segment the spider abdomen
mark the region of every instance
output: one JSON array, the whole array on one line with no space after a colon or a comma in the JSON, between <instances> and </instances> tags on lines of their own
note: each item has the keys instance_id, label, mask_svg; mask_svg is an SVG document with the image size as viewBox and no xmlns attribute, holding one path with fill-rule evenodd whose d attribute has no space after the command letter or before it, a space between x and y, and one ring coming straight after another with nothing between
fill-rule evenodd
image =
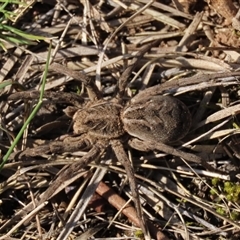
<instances>
[{"instance_id":1,"label":"spider abdomen","mask_svg":"<svg viewBox=\"0 0 240 240\"><path fill-rule=\"evenodd\" d=\"M190 128L191 124L191 115L186 105L179 100L175 98L168 96L162 96L158 95L156 96L150 96L134 102L134 97L131 102L122 112L122 120L124 125L124 129L131 135L143 140L148 140L166 143L170 143L179 140L185 136L188 132Z\"/></svg>"},{"instance_id":2,"label":"spider abdomen","mask_svg":"<svg viewBox=\"0 0 240 240\"><path fill-rule=\"evenodd\" d=\"M123 125L120 119L120 112L122 108L121 106L112 102L104 101L100 101L97 103L91 103L82 109L78 110L73 117L74 123L73 127L74 133L78 134L87 133L91 136L101 138L113 139L123 135L124 132Z\"/></svg>"}]
</instances>

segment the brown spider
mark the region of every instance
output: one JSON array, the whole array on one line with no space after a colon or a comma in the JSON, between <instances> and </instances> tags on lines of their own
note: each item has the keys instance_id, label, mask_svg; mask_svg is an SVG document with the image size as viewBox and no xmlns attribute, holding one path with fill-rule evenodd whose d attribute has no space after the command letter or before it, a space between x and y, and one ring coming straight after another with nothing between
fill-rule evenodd
<instances>
[{"instance_id":1,"label":"brown spider","mask_svg":"<svg viewBox=\"0 0 240 240\"><path fill-rule=\"evenodd\" d=\"M191 116L186 106L178 99L168 96L161 96L164 89L169 86L163 84L161 88L157 86L139 93L125 104L122 99L122 96L126 87L126 78L132 70L139 56L133 60L130 68L127 69L119 81L119 94L110 100L104 100L94 83L85 76L70 70L65 67L58 64L52 64L51 68L64 74L72 76L76 79L80 79L84 82L89 94L90 101L84 104L82 98L73 94L67 94L63 96L54 93L46 92L45 96L59 99L64 98L72 103L77 104L77 108L68 107L66 111L68 115L73 117L73 131L78 137L72 137L63 142L57 141L50 144L34 149L27 149L21 153L21 156L26 155L28 156L41 155L42 151L56 153L70 152L87 147L90 149L88 153L82 157L79 161L71 163L68 167L62 170L54 181L45 192L44 196L40 196L36 204L38 206L56 193L61 185L67 179L73 178L76 173L96 158L103 154L109 145L112 149L120 163L124 166L129 180L130 187L142 230L147 238L148 233L140 202L133 168L124 149L123 140L126 139L129 146L142 151L157 150L183 157L187 160L203 164L207 168L211 168L205 161L196 155L177 150L165 144L174 142L182 138L188 133L191 123ZM38 95L36 91L27 93L16 93L7 98L11 100L22 98L34 98ZM23 211L28 212L33 209L33 205L29 204ZM141 54L143 55L147 51L146 47Z\"/></svg>"}]
</instances>

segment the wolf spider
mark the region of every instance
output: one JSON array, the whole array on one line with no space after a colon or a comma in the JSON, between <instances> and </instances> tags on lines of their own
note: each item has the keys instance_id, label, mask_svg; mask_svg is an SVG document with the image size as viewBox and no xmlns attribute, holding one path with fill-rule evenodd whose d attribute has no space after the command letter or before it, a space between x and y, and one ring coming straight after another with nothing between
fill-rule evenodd
<instances>
[{"instance_id":1,"label":"wolf spider","mask_svg":"<svg viewBox=\"0 0 240 240\"><path fill-rule=\"evenodd\" d=\"M163 88L156 87L152 87L150 92L148 89L141 92L135 96L126 103L123 100L123 96L126 85L126 75L123 74L119 81L119 93L110 100L103 100L100 92L92 81L85 75L80 76L87 89L90 101L84 104L84 99L74 94L67 94L68 100L78 106L76 107L68 107L66 113L73 118L73 131L76 137L67 138L67 140L53 142L35 149L27 149L20 154L30 156L40 155L44 152L60 153L77 151L86 147L90 149L80 160L72 163L61 171L53 183L49 187L42 198L38 199L37 205L47 200L59 187L65 180L73 178L75 173L84 167L100 155L104 153L108 146L110 146L118 160L125 168L140 224L140 225L146 237L148 233L139 198L138 189L134 176L134 170L129 160L124 148L123 143L127 144L133 148L143 151L157 150L185 158L186 160L195 162L201 164L207 168L212 168L205 161L196 155L177 150L168 145L182 138L188 133L191 123L191 115L186 105L176 98L169 96L161 96ZM36 98L38 92L26 92L24 93L16 93L9 96L9 101L21 98ZM59 70L61 73L77 77L77 73L57 64L52 64L50 69ZM66 97L50 92L46 92L45 97L61 99ZM134 64L124 72L132 70Z\"/></svg>"}]
</instances>

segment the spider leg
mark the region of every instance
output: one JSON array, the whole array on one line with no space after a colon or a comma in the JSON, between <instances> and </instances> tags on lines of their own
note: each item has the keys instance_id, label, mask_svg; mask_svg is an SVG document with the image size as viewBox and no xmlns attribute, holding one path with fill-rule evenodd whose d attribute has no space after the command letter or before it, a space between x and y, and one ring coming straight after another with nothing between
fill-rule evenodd
<instances>
[{"instance_id":1,"label":"spider leg","mask_svg":"<svg viewBox=\"0 0 240 240\"><path fill-rule=\"evenodd\" d=\"M133 200L135 205L138 218L139 218L140 224L139 224L144 234L145 238L145 239L150 238L149 232L148 232L146 223L142 210L139 196L138 189L134 175L134 170L125 152L121 142L118 140L111 140L111 145L114 152L116 156L119 161L124 167L129 181L129 185L132 193Z\"/></svg>"},{"instance_id":2,"label":"spider leg","mask_svg":"<svg viewBox=\"0 0 240 240\"><path fill-rule=\"evenodd\" d=\"M151 87L150 87L139 93L134 97L131 100L131 102L137 102L142 100L146 95L148 96L161 95L166 91L167 91L171 90L171 94L173 94L180 87L197 84L204 82L208 82L214 79L222 78L226 77L237 76L239 76L240 74L239 70L235 72L215 73L211 74L201 74L195 75L191 77L185 78L181 78L177 80L172 81L168 81L162 84Z\"/></svg>"},{"instance_id":3,"label":"spider leg","mask_svg":"<svg viewBox=\"0 0 240 240\"><path fill-rule=\"evenodd\" d=\"M60 73L73 78L78 81L82 81L87 89L89 97L91 101L97 100L102 98L102 94L101 93L95 84L93 80L84 73L83 72L75 71L66 67L66 66L56 63L52 63L49 67L49 69L54 71L58 73Z\"/></svg>"},{"instance_id":4,"label":"spider leg","mask_svg":"<svg viewBox=\"0 0 240 240\"><path fill-rule=\"evenodd\" d=\"M40 195L38 199L36 199L35 204L35 205L31 202L17 213L7 222L0 227L0 232L14 224L21 218L25 216L35 208L36 208L49 199L55 195L66 187L73 182L78 178L79 172L81 172L81 169L88 165L88 164L94 160L95 160L101 156L104 151L102 150L105 149L104 145L99 143L96 143L88 153L82 157L77 161L72 163L67 167L60 171L58 175L55 180L51 183L46 191ZM29 220L33 217L35 216L33 215L32 215Z\"/></svg>"},{"instance_id":5,"label":"spider leg","mask_svg":"<svg viewBox=\"0 0 240 240\"><path fill-rule=\"evenodd\" d=\"M61 103L61 102L68 103L72 104L77 107L82 107L83 102L84 104L84 99L80 96L77 94L73 93L59 92L45 91L44 94L44 98L46 98L54 102ZM25 100L39 99L40 93L41 92L37 91L33 90L35 91L27 91L17 92L12 94L7 97L7 100L12 100L14 101L22 99Z\"/></svg>"},{"instance_id":6,"label":"spider leg","mask_svg":"<svg viewBox=\"0 0 240 240\"><path fill-rule=\"evenodd\" d=\"M152 151L157 150L179 157L183 158L188 161L191 162L197 163L201 165L207 169L207 170L215 172L218 172L225 175L226 173L220 171L216 169L206 162L206 160L194 154L185 152L181 150L177 149L160 142L148 141L149 140L144 141L134 138L135 139L130 139L128 143L131 147L138 150L147 152L148 151Z\"/></svg>"},{"instance_id":7,"label":"spider leg","mask_svg":"<svg viewBox=\"0 0 240 240\"><path fill-rule=\"evenodd\" d=\"M60 172L60 173L56 179L52 183L49 188L45 191L44 195L40 198L39 202L41 203L45 201L54 194L54 195L67 186L64 186L66 181L67 182L69 186L69 179L73 179L79 171L90 163L101 155L101 154L103 147L101 144L96 143L88 153L82 157L78 161L74 162L67 167L64 171Z\"/></svg>"},{"instance_id":8,"label":"spider leg","mask_svg":"<svg viewBox=\"0 0 240 240\"><path fill-rule=\"evenodd\" d=\"M123 73L119 79L119 83L118 85L119 91L117 91L118 94L117 97L121 102L121 100L124 95L125 89L127 86L129 77L130 77L136 66L138 62L143 56L146 52L147 52L154 46L159 43L159 40L157 40L155 41L143 46L139 51L134 57L128 65L128 66Z\"/></svg>"},{"instance_id":9,"label":"spider leg","mask_svg":"<svg viewBox=\"0 0 240 240\"><path fill-rule=\"evenodd\" d=\"M28 148L22 151L17 153L12 153L11 158L15 156L17 154L19 159L21 159L25 156L27 157L42 156L49 153L58 154L69 152L73 152L81 150L89 149L90 145L91 145L90 142L85 139L81 139L78 137L76 137L77 141L73 141L74 137L70 137L71 141L70 140L69 142L67 137L64 141L55 141L48 143L50 144L46 144L33 148Z\"/></svg>"}]
</instances>

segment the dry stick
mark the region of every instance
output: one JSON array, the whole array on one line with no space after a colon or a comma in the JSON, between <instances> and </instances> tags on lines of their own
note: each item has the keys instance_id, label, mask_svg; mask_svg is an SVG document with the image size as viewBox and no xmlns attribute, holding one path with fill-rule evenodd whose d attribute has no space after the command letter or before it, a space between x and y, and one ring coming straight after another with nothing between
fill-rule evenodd
<instances>
[{"instance_id":1,"label":"dry stick","mask_svg":"<svg viewBox=\"0 0 240 240\"><path fill-rule=\"evenodd\" d=\"M113 206L118 210L122 209L122 213L126 216L127 216L129 220L133 222L136 226L140 227L139 219L136 215L136 211L130 204L126 205L126 201L122 198L115 192L103 182L101 182L96 190L97 193L104 198ZM147 219L146 221L152 236L155 238L153 239L162 240L169 240L157 227L152 224ZM101 209L99 209L99 203L95 208L96 212L101 212ZM101 200L100 197L97 200L98 194L93 201L92 204L94 204L94 201ZM124 208L122 207L125 206Z\"/></svg>"},{"instance_id":2,"label":"dry stick","mask_svg":"<svg viewBox=\"0 0 240 240\"><path fill-rule=\"evenodd\" d=\"M115 207L118 211L121 210L121 213L125 215L130 221L134 223L137 227L141 227L139 218L137 216L135 208L131 205L129 204L125 204L127 203L125 199L121 198L115 191L103 182L100 182L100 183L97 189L96 190L97 193L108 201L111 205ZM98 208L98 206L94 207L99 210L97 211L100 212L100 211Z\"/></svg>"}]
</instances>

